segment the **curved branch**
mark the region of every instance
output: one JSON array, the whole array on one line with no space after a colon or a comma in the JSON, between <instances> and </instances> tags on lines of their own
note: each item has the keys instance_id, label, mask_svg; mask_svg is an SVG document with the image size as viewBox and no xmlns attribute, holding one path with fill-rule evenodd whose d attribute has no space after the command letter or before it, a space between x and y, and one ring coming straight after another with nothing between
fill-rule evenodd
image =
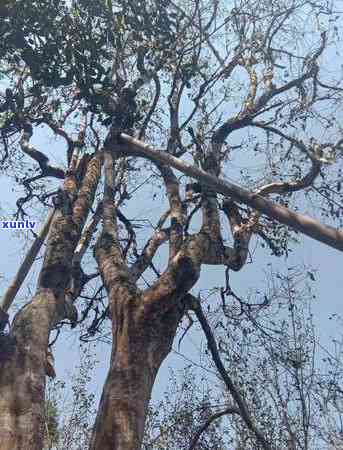
<instances>
[{"instance_id":1,"label":"curved branch","mask_svg":"<svg viewBox=\"0 0 343 450\"><path fill-rule=\"evenodd\" d=\"M182 247L172 260L170 260L167 268L153 285L144 291L142 298L143 309L144 313L148 315L152 312L156 312L163 313L168 311L174 307L187 293L196 283L200 275L200 271L203 255L206 250L202 241L205 235L198 233L197 235L189 237L184 243Z\"/></svg>"},{"instance_id":2,"label":"curved branch","mask_svg":"<svg viewBox=\"0 0 343 450\"><path fill-rule=\"evenodd\" d=\"M168 166L155 163L161 173L166 189L170 207L170 219L171 223L170 232L170 248L169 257L170 259L174 257L180 249L183 242L183 228L184 222L182 201L181 200L179 190L179 183L171 168Z\"/></svg>"},{"instance_id":3,"label":"curved branch","mask_svg":"<svg viewBox=\"0 0 343 450\"><path fill-rule=\"evenodd\" d=\"M41 178L51 176L60 179L64 179L65 175L64 171L62 169L49 165L49 158L41 152L35 149L29 142L32 136L33 132L31 124L27 124L23 130L21 136L20 141L20 145L23 152L33 159L39 164L41 171Z\"/></svg>"},{"instance_id":4,"label":"curved branch","mask_svg":"<svg viewBox=\"0 0 343 450\"><path fill-rule=\"evenodd\" d=\"M304 177L300 179L295 181L275 182L265 185L255 191L255 194L264 196L277 193L278 194L295 192L306 188L311 186L316 178L320 173L321 166L322 166L320 162L313 159L311 160L312 164L308 173Z\"/></svg>"},{"instance_id":5,"label":"curved branch","mask_svg":"<svg viewBox=\"0 0 343 450\"><path fill-rule=\"evenodd\" d=\"M318 67L316 61L323 52L326 44L326 33L321 33L321 43L318 49L313 56L307 59L307 70L299 77L290 81L279 88L273 87L265 92L254 102L244 109L242 113L235 117L227 121L216 130L212 138L212 142L222 144L232 131L250 125L251 121L259 112L263 108L267 105L270 100L279 95L303 84L306 80L317 77Z\"/></svg>"},{"instance_id":6,"label":"curved branch","mask_svg":"<svg viewBox=\"0 0 343 450\"><path fill-rule=\"evenodd\" d=\"M130 268L130 272L133 280L137 281L144 272L150 265L157 250L163 243L168 241L170 233L168 230L157 229L153 235L149 240L145 246L142 252L134 263Z\"/></svg>"},{"instance_id":7,"label":"curved branch","mask_svg":"<svg viewBox=\"0 0 343 450\"><path fill-rule=\"evenodd\" d=\"M310 187L319 174L324 161L323 159L312 150L307 148L304 143L286 134L274 127L258 122L252 122L251 125L258 127L275 134L288 141L309 157L311 163L311 167L308 173L302 178L295 181L281 182L274 182L264 186L255 191L255 194L264 196L268 194L294 192Z\"/></svg>"},{"instance_id":8,"label":"curved branch","mask_svg":"<svg viewBox=\"0 0 343 450\"><path fill-rule=\"evenodd\" d=\"M199 321L207 340L208 347L211 353L213 361L227 388L238 406L240 414L247 427L254 435L264 450L271 450L271 446L257 426L256 427L255 419L251 416L246 403L243 397L228 374L221 360L214 336L200 305L200 301L188 293L186 301L188 301L190 307L195 313Z\"/></svg>"},{"instance_id":9,"label":"curved branch","mask_svg":"<svg viewBox=\"0 0 343 450\"><path fill-rule=\"evenodd\" d=\"M225 264L230 268L236 271L240 270L246 262L249 254L249 246L252 235L256 228L259 216L254 212L248 219L243 219L239 212L238 208L232 200L225 200L223 203L222 208L229 221L234 242L233 253L231 259L231 264Z\"/></svg>"},{"instance_id":10,"label":"curved branch","mask_svg":"<svg viewBox=\"0 0 343 450\"><path fill-rule=\"evenodd\" d=\"M156 109L160 97L161 91L161 87L160 82L158 76L154 73L153 78L155 85L155 94L153 102L149 111L144 121L140 131L139 134L139 139L140 139L144 138L147 127L153 114Z\"/></svg>"},{"instance_id":11,"label":"curved branch","mask_svg":"<svg viewBox=\"0 0 343 450\"><path fill-rule=\"evenodd\" d=\"M238 408L233 407L229 407L224 410L213 414L206 420L206 421L199 429L195 434L188 448L188 450L195 450L197 444L200 438L202 433L204 433L213 422L219 418L225 415L233 414L237 414L240 415L240 412Z\"/></svg>"},{"instance_id":12,"label":"curved branch","mask_svg":"<svg viewBox=\"0 0 343 450\"><path fill-rule=\"evenodd\" d=\"M71 157L69 156L73 154L73 152L75 144L74 142L58 123L45 117L43 121L45 124L49 126L54 133L60 136L66 140L67 146L68 164L70 164Z\"/></svg>"}]
</instances>

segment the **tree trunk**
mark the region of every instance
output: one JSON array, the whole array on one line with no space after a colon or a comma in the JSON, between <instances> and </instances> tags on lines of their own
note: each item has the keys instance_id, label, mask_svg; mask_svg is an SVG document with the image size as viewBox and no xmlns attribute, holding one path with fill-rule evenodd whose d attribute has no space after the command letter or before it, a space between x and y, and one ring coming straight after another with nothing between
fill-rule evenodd
<instances>
[{"instance_id":1,"label":"tree trunk","mask_svg":"<svg viewBox=\"0 0 343 450\"><path fill-rule=\"evenodd\" d=\"M44 427L45 386L47 370L47 355L50 331L59 321L68 318L74 324L78 316L74 306L66 301L65 291L69 284L71 277L73 255L94 198L101 170L102 154L97 152L88 164L81 187L77 193L76 178L72 172L64 179L64 189L60 191L61 197L61 204L53 219L46 248L43 264L39 277L37 291L31 302L24 306L16 315L8 334L0 334L0 450L42 450L44 441Z\"/></svg>"},{"instance_id":2,"label":"tree trunk","mask_svg":"<svg viewBox=\"0 0 343 450\"><path fill-rule=\"evenodd\" d=\"M17 313L11 326L9 334L0 336L0 450L41 450L43 446L44 402L46 374L47 354L50 331L58 321L68 317L68 312L65 300L65 289L69 280L70 264L74 249L78 241L77 229L70 216L65 217L60 211L56 215L51 228L42 269L39 276L37 292L30 303L26 305Z\"/></svg>"},{"instance_id":3,"label":"tree trunk","mask_svg":"<svg viewBox=\"0 0 343 450\"><path fill-rule=\"evenodd\" d=\"M135 301L131 301L132 307L121 308L122 316L117 322L113 335L113 343L110 370L103 391L90 445L90 450L137 450L141 449L148 406L157 373L162 363L170 351L177 327L182 315L182 308L180 307L166 313L158 321L157 318L148 320L144 313L136 313Z\"/></svg>"},{"instance_id":4,"label":"tree trunk","mask_svg":"<svg viewBox=\"0 0 343 450\"><path fill-rule=\"evenodd\" d=\"M177 181L171 172L162 168L171 207L174 214L171 226L170 259L166 270L151 287L142 292L135 284L140 275L134 276L127 266L118 238L117 214L114 201L114 190L113 155L108 151L104 152L104 170L105 174L103 212L103 229L94 249L100 273L108 295L109 310L112 321L112 352L109 372L103 391L90 445L90 450L141 450L147 410L153 386L159 367L170 351L178 324L184 312L181 300L188 291L196 282L200 273L200 263L202 252L192 239L182 248L182 229L178 226L179 208L178 188Z\"/></svg>"},{"instance_id":5,"label":"tree trunk","mask_svg":"<svg viewBox=\"0 0 343 450\"><path fill-rule=\"evenodd\" d=\"M57 316L57 312L55 306L57 302L55 297L51 290L47 289L38 291L30 304L22 309L18 314L13 325L13 332L8 335L2 335L0 345L0 441L0 450L41 450L43 446L44 403L46 370L46 353L48 345L49 332Z\"/></svg>"}]
</instances>

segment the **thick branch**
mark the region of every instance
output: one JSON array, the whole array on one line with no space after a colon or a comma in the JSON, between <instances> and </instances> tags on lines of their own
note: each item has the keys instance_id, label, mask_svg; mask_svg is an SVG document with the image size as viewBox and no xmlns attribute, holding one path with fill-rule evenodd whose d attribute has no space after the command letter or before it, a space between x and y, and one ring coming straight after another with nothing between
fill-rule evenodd
<instances>
[{"instance_id":1,"label":"thick branch","mask_svg":"<svg viewBox=\"0 0 343 450\"><path fill-rule=\"evenodd\" d=\"M142 298L145 313L148 315L152 312L157 312L162 313L169 310L175 306L175 303L185 296L198 280L200 273L200 269L204 251L204 247L202 241L203 237L200 233L190 238L184 243L182 248L172 260L170 260L167 268L156 282L149 288L144 291Z\"/></svg>"},{"instance_id":2,"label":"thick branch","mask_svg":"<svg viewBox=\"0 0 343 450\"><path fill-rule=\"evenodd\" d=\"M115 287L120 292L125 292L131 288L135 290L135 286L132 282L131 277L123 256L118 237L117 214L114 199L114 163L112 154L106 149L104 155L104 168L105 176L103 206L103 228L95 247L95 255L101 276L107 291L109 294Z\"/></svg>"},{"instance_id":3,"label":"thick branch","mask_svg":"<svg viewBox=\"0 0 343 450\"><path fill-rule=\"evenodd\" d=\"M83 179L81 187L73 206L73 219L76 224L81 228L82 228L87 218L90 208L93 203L95 194L98 184L100 178L103 161L103 153L99 151L93 157L87 164L86 173Z\"/></svg>"},{"instance_id":4,"label":"thick branch","mask_svg":"<svg viewBox=\"0 0 343 450\"><path fill-rule=\"evenodd\" d=\"M175 175L169 166L158 164L156 164L163 178L166 189L170 207L170 217L171 221L170 234L170 251L169 255L170 259L173 258L180 249L183 241L183 209L179 191L179 183Z\"/></svg>"},{"instance_id":5,"label":"thick branch","mask_svg":"<svg viewBox=\"0 0 343 450\"><path fill-rule=\"evenodd\" d=\"M246 263L249 252L249 244L256 225L258 220L258 215L253 213L249 219L245 220L241 217L237 207L232 200L225 200L223 203L222 208L229 221L232 234L234 239L233 262L226 265L234 270L240 270L244 265Z\"/></svg>"},{"instance_id":6,"label":"thick branch","mask_svg":"<svg viewBox=\"0 0 343 450\"><path fill-rule=\"evenodd\" d=\"M101 172L102 160L103 156L101 152L97 152L88 164L86 174L83 180L81 188L78 193L74 172L70 171L66 174L63 190L60 193L58 210L54 218L48 240L43 265L38 282L39 288L50 288L64 293L64 290L69 284L71 273L73 253L80 238L82 230L90 209L93 203Z\"/></svg>"},{"instance_id":7,"label":"thick branch","mask_svg":"<svg viewBox=\"0 0 343 450\"><path fill-rule=\"evenodd\" d=\"M102 203L99 203L95 212L91 220L87 225L84 230L77 245L73 256L72 267L72 276L69 288L67 292L66 297L69 302L75 301L80 294L85 284L90 278L85 275L82 270L81 265L82 259L89 246L90 242L95 231L99 223L101 218L102 208Z\"/></svg>"},{"instance_id":8,"label":"thick branch","mask_svg":"<svg viewBox=\"0 0 343 450\"><path fill-rule=\"evenodd\" d=\"M120 147L124 156L129 154L143 157L153 161L157 161L175 168L185 174L198 180L204 185L208 185L217 192L245 204L262 213L268 217L288 226L314 239L324 243L343 252L343 232L329 226L323 224L312 218L292 211L287 208L277 204L228 181L215 177L194 166L189 164L162 151L156 150L150 146L128 135L121 133L121 139L128 145Z\"/></svg>"},{"instance_id":9,"label":"thick branch","mask_svg":"<svg viewBox=\"0 0 343 450\"><path fill-rule=\"evenodd\" d=\"M29 142L32 136L32 125L27 125L23 131L20 140L20 144L22 151L33 159L39 164L41 171L41 175L46 177L51 176L59 179L63 179L65 175L64 171L61 169L50 165L48 157L41 152L35 149Z\"/></svg>"}]
</instances>

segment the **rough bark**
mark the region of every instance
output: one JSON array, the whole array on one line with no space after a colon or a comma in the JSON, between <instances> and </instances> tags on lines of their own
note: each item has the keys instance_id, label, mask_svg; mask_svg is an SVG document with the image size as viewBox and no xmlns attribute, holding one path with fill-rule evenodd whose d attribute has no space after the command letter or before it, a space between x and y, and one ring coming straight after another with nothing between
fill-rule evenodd
<instances>
[{"instance_id":1,"label":"rough bark","mask_svg":"<svg viewBox=\"0 0 343 450\"><path fill-rule=\"evenodd\" d=\"M132 281L130 273L121 259L119 250L113 242L107 246L102 239L96 252L100 270L108 293L113 335L112 353L110 367L102 395L90 447L91 450L140 450L142 442L147 409L155 379L159 368L171 349L179 322L184 312L182 301L184 295L198 279L199 271L192 263L192 255L178 254L172 261L168 269L150 289L140 292Z\"/></svg>"},{"instance_id":2,"label":"rough bark","mask_svg":"<svg viewBox=\"0 0 343 450\"><path fill-rule=\"evenodd\" d=\"M139 297L131 297L122 293L118 295L117 289L110 292L110 300L113 304L116 311L116 325L113 329L113 344L110 368L103 391L90 447L93 450L137 450L141 447L147 410L153 386L159 367L170 351L179 321L182 315L182 309L174 308L161 318L146 318L137 304L143 299Z\"/></svg>"},{"instance_id":3,"label":"rough bark","mask_svg":"<svg viewBox=\"0 0 343 450\"><path fill-rule=\"evenodd\" d=\"M103 229L96 246L95 253L99 269L108 295L110 315L112 322L113 346L109 372L104 388L90 446L90 450L139 450L141 446L147 409L157 371L170 350L175 336L178 324L184 312L183 299L199 278L202 263L225 264L234 270L240 270L246 261L247 249L252 232L251 227L242 228L239 219L230 221L234 239L234 248L224 247L221 235L218 205L215 192L211 191L203 193L203 218L200 233L186 237L183 232L184 223L182 204L179 192L179 183L171 168L156 163L164 182L169 201L170 227L168 235L160 235L160 230L151 238L143 252L144 258L130 269L127 266L118 240L117 215L113 194L114 170L113 159L123 151L116 142L112 144L108 139L109 146L105 152L105 183L103 209ZM159 245L166 237L169 241L169 261L166 269L151 287L142 292L137 287L135 283L153 257ZM213 150L213 157L209 156L205 170L217 175L221 171ZM229 216L235 208L230 208Z\"/></svg>"},{"instance_id":4,"label":"rough bark","mask_svg":"<svg viewBox=\"0 0 343 450\"><path fill-rule=\"evenodd\" d=\"M67 174L62 193L64 200L55 212L48 239L42 269L40 274L36 293L32 300L17 313L8 334L0 336L0 450L41 450L43 446L44 402L47 355L50 332L56 323L65 318L76 319L70 315L77 312L72 305L68 305L65 300L65 292L70 280L72 257L94 197L101 169L101 154L97 154L90 162L80 190L77 193L76 180L73 173Z\"/></svg>"}]
</instances>

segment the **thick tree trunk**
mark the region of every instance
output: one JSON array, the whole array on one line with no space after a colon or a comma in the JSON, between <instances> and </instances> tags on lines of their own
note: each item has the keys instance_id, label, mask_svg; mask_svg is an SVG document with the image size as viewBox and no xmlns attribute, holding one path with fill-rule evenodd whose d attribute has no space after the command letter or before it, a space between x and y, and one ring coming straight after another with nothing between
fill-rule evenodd
<instances>
[{"instance_id":1,"label":"thick tree trunk","mask_svg":"<svg viewBox=\"0 0 343 450\"><path fill-rule=\"evenodd\" d=\"M101 399L90 447L91 450L137 450L141 449L147 410L156 375L162 363L170 351L179 321L182 315L182 308L176 308L172 311L167 312L158 322L156 318L149 321L143 312L137 313L136 302L132 299L132 308L125 302L128 307L121 308L121 315L113 335L113 344L110 368Z\"/></svg>"},{"instance_id":2,"label":"thick tree trunk","mask_svg":"<svg viewBox=\"0 0 343 450\"><path fill-rule=\"evenodd\" d=\"M48 344L50 331L58 321L68 317L68 311L66 305L64 291L68 282L68 274L70 270L70 260L78 240L77 228L70 216L65 216L59 211L53 221L42 268L39 278L37 291L31 302L22 308L16 315L8 335L2 335L0 341L0 450L41 450L43 446L44 400Z\"/></svg>"},{"instance_id":3,"label":"thick tree trunk","mask_svg":"<svg viewBox=\"0 0 343 450\"><path fill-rule=\"evenodd\" d=\"M73 255L90 208L93 202L101 170L102 154L95 155L89 163L81 187L77 193L76 180L72 172L64 180L64 190L60 192L64 197L58 211L54 215L46 248L43 265L39 277L37 291L32 300L17 313L8 334L0 334L0 450L39 450L43 449L44 428L45 385L47 370L47 354L50 332L56 323L66 318L75 321L77 314L75 307L66 301L65 291L70 281Z\"/></svg>"},{"instance_id":4,"label":"thick tree trunk","mask_svg":"<svg viewBox=\"0 0 343 450\"><path fill-rule=\"evenodd\" d=\"M46 353L48 345L49 331L57 317L55 306L57 302L51 290L39 290L30 304L19 312L13 325L13 331L10 335L1 337L0 347L0 450L41 450L43 446L44 402L46 371Z\"/></svg>"},{"instance_id":5,"label":"thick tree trunk","mask_svg":"<svg viewBox=\"0 0 343 450\"><path fill-rule=\"evenodd\" d=\"M117 214L114 202L113 186L114 184L113 157L109 151L105 151L104 158L105 180L103 210L103 230L95 247L95 256L108 296L110 314L112 321L112 353L109 372L104 388L90 445L90 450L140 450L142 442L148 405L156 375L160 366L170 351L179 321L184 313L184 309L180 300L196 282L200 274L201 248L193 243L192 239L182 248L182 228L178 221L182 219L177 180L168 169L161 168L166 185L170 204L173 215L171 222L170 257L167 269L151 287L142 292L135 283L139 277L136 266L132 273L127 265L118 240Z\"/></svg>"}]
</instances>

